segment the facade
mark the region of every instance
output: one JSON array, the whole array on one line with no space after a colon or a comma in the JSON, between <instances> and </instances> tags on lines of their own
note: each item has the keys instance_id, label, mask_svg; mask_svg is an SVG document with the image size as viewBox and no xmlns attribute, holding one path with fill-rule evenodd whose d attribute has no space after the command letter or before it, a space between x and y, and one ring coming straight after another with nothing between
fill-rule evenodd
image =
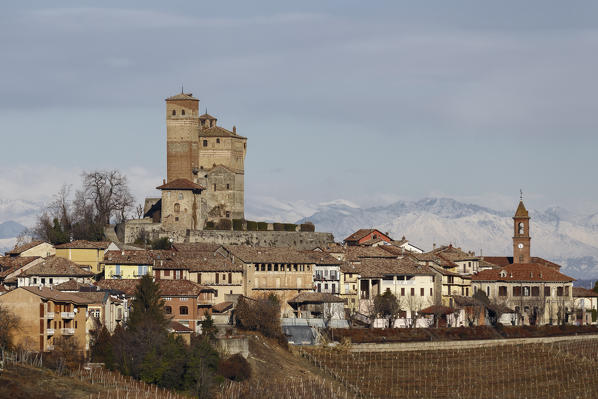
<instances>
[{"instance_id":1,"label":"facade","mask_svg":"<svg viewBox=\"0 0 598 399\"><path fill-rule=\"evenodd\" d=\"M80 283L89 283L95 275L88 270L89 266L84 268L69 260L56 256L52 256L28 268L28 269L17 275L18 287L37 286L53 287L52 286L67 282L72 279Z\"/></svg>"},{"instance_id":2,"label":"facade","mask_svg":"<svg viewBox=\"0 0 598 399\"><path fill-rule=\"evenodd\" d=\"M376 229L360 229L346 238L345 237L344 243L349 246L360 245L373 245L382 242L390 243L392 240L388 235L383 233Z\"/></svg>"},{"instance_id":3,"label":"facade","mask_svg":"<svg viewBox=\"0 0 598 399\"><path fill-rule=\"evenodd\" d=\"M95 242L83 240L79 240L59 245L56 246L56 256L62 258L67 259L80 265L87 265L94 274L98 274L102 273L102 262L104 259L104 253L111 243L109 242Z\"/></svg>"},{"instance_id":4,"label":"facade","mask_svg":"<svg viewBox=\"0 0 598 399\"><path fill-rule=\"evenodd\" d=\"M122 251L107 251L104 256L103 266L104 272L104 278L109 279L127 279L140 278L146 274L152 274L152 269L154 262L154 258L150 251L142 250L126 250Z\"/></svg>"},{"instance_id":5,"label":"facade","mask_svg":"<svg viewBox=\"0 0 598 399\"><path fill-rule=\"evenodd\" d=\"M347 263L343 263L340 267L340 292L338 296L344 300L347 308L351 311L357 311L359 308L359 291L358 289L360 276L356 267L357 266Z\"/></svg>"},{"instance_id":6,"label":"facade","mask_svg":"<svg viewBox=\"0 0 598 399\"><path fill-rule=\"evenodd\" d=\"M156 280L160 288L160 292L161 296L164 301L164 308L166 315L171 317L171 321L177 322L191 329L197 333L201 332L200 324L204 319L206 314L211 312L211 308L214 302L213 297L213 289L205 287L187 280Z\"/></svg>"},{"instance_id":7,"label":"facade","mask_svg":"<svg viewBox=\"0 0 598 399\"><path fill-rule=\"evenodd\" d=\"M528 212L525 207L522 200L521 200L514 216L513 215L514 224L513 247L513 259L515 264L524 264L531 263L531 248L530 225L530 218Z\"/></svg>"},{"instance_id":8,"label":"facade","mask_svg":"<svg viewBox=\"0 0 598 399\"><path fill-rule=\"evenodd\" d=\"M207 203L202 193L205 188L186 179L176 179L157 187L162 193L160 214L161 212L161 228L167 231L174 231L195 230L203 228L205 222L207 207Z\"/></svg>"},{"instance_id":9,"label":"facade","mask_svg":"<svg viewBox=\"0 0 598 399\"><path fill-rule=\"evenodd\" d=\"M326 254L320 253L320 258L315 265L313 276L314 287L313 288L315 292L327 293L335 295L339 294L341 290L341 273L340 268L341 262Z\"/></svg>"},{"instance_id":10,"label":"facade","mask_svg":"<svg viewBox=\"0 0 598 399\"><path fill-rule=\"evenodd\" d=\"M305 292L300 294L288 301L289 305L293 308L293 314L295 318L312 319L312 318L323 319L324 321L331 320L341 320L345 319L344 306L344 300L337 296L327 293L319 293Z\"/></svg>"},{"instance_id":11,"label":"facade","mask_svg":"<svg viewBox=\"0 0 598 399\"><path fill-rule=\"evenodd\" d=\"M0 286L15 287L18 285L18 275L35 265L43 262L44 258L38 257L23 257L19 256L13 257L6 256L4 257L0 257Z\"/></svg>"},{"instance_id":12,"label":"facade","mask_svg":"<svg viewBox=\"0 0 598 399\"><path fill-rule=\"evenodd\" d=\"M579 325L584 325L597 324L598 302L598 293L592 290L585 289L580 287L573 287L573 292L575 315L575 322Z\"/></svg>"},{"instance_id":13,"label":"facade","mask_svg":"<svg viewBox=\"0 0 598 399\"><path fill-rule=\"evenodd\" d=\"M61 338L73 339L79 350L83 351L89 349L86 345L88 341L86 325L87 321L87 300L76 295L55 290L45 287L21 287L0 296L0 304L19 317L20 330L13 338L14 345L22 345L30 350L47 352L53 350L56 342Z\"/></svg>"}]
</instances>

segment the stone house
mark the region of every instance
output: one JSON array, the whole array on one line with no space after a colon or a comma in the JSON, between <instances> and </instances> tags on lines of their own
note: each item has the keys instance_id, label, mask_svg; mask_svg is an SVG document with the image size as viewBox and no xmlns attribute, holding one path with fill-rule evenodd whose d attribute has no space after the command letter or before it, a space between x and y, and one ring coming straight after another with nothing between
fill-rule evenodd
<instances>
[{"instance_id":1,"label":"stone house","mask_svg":"<svg viewBox=\"0 0 598 399\"><path fill-rule=\"evenodd\" d=\"M47 352L53 350L55 342L60 338L73 339L78 349L84 351L88 349L87 318L87 310L88 300L75 294L58 291L48 287L20 287L0 296L0 304L19 317L20 328L13 337L14 345L22 345L30 350Z\"/></svg>"},{"instance_id":2,"label":"stone house","mask_svg":"<svg viewBox=\"0 0 598 399\"><path fill-rule=\"evenodd\" d=\"M6 253L5 255L11 257L40 257L45 258L50 256L55 255L56 251L55 247L51 244L43 241L34 241L18 246L17 246L12 250Z\"/></svg>"},{"instance_id":3,"label":"stone house","mask_svg":"<svg viewBox=\"0 0 598 399\"><path fill-rule=\"evenodd\" d=\"M102 266L102 262L104 259L104 254L111 243L109 242L98 242L81 240L70 242L56 246L56 256L62 258L67 259L80 265L87 265L94 274L99 274L103 272Z\"/></svg>"},{"instance_id":4,"label":"stone house","mask_svg":"<svg viewBox=\"0 0 598 399\"><path fill-rule=\"evenodd\" d=\"M72 279L81 283L90 283L95 274L89 271L89 266L83 267L67 259L56 256L52 256L43 260L17 275L18 287L35 286L39 285L49 287L66 282Z\"/></svg>"},{"instance_id":5,"label":"stone house","mask_svg":"<svg viewBox=\"0 0 598 399\"><path fill-rule=\"evenodd\" d=\"M161 228L167 231L180 231L202 229L206 218L206 202L202 194L205 189L204 187L189 180L180 178L161 185L155 188L162 191L161 206Z\"/></svg>"},{"instance_id":6,"label":"stone house","mask_svg":"<svg viewBox=\"0 0 598 399\"><path fill-rule=\"evenodd\" d=\"M340 293L337 295L344 300L347 308L351 311L357 311L359 308L359 289L358 291L360 275L356 265L347 262L343 262L340 267Z\"/></svg>"},{"instance_id":7,"label":"stone house","mask_svg":"<svg viewBox=\"0 0 598 399\"><path fill-rule=\"evenodd\" d=\"M211 308L214 303L214 299L213 294L215 290L211 288L203 286L187 280L156 280L159 285L161 296L164 301L164 308L166 315L171 317L171 321L177 322L191 329L197 333L201 332L200 324L204 319L206 314L211 313Z\"/></svg>"}]
</instances>

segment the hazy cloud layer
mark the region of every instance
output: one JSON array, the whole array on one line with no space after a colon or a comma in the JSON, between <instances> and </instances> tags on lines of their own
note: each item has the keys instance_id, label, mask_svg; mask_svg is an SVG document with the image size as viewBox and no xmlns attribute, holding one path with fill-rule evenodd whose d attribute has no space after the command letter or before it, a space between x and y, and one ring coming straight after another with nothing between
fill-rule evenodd
<instances>
[{"instance_id":1,"label":"hazy cloud layer","mask_svg":"<svg viewBox=\"0 0 598 399\"><path fill-rule=\"evenodd\" d=\"M179 91L181 83L201 99L202 111L207 106L226 128L236 124L239 133L249 137L246 180L248 197L274 197L284 201L304 200L313 203L344 198L363 204L445 195L507 210L522 187L537 208L557 204L596 212L597 185L588 184L598 166L593 148L598 147L598 103L594 98L598 88L598 22L595 2L564 3L553 1L482 3L473 1L441 2L375 2L341 1L325 2L200 3L147 1L138 3L71 1L3 5L0 15L0 74L0 115L3 156L0 162L3 198L48 196L50 181L77 180L81 170L117 168L127 172L138 196L152 191L165 174L164 98Z\"/></svg>"}]
</instances>

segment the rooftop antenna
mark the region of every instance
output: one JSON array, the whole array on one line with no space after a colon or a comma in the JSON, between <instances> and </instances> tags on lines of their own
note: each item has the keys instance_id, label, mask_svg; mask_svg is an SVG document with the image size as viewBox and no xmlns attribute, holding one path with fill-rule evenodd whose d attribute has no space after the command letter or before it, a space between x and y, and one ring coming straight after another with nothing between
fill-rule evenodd
<instances>
[{"instance_id":1,"label":"rooftop antenna","mask_svg":"<svg viewBox=\"0 0 598 399\"><path fill-rule=\"evenodd\" d=\"M182 83L181 86L181 94L184 94L184 88Z\"/></svg>"},{"instance_id":2,"label":"rooftop antenna","mask_svg":"<svg viewBox=\"0 0 598 399\"><path fill-rule=\"evenodd\" d=\"M523 199L523 193L521 188L520 190L520 201L524 200Z\"/></svg>"}]
</instances>

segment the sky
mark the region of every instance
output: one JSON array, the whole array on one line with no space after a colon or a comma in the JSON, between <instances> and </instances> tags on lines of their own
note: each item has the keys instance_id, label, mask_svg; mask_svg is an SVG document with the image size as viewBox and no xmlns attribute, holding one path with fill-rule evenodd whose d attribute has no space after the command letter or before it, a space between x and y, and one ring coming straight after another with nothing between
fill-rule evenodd
<instances>
[{"instance_id":1,"label":"sky","mask_svg":"<svg viewBox=\"0 0 598 399\"><path fill-rule=\"evenodd\" d=\"M5 1L0 8L0 148L0 200L49 198L63 183L79 185L81 171L116 168L126 174L139 201L165 178L165 98L184 89L200 99L200 108L219 118L219 124L249 138L245 173L246 199L273 198L284 201L326 202L342 198L363 206L430 197L449 197L501 209L513 209L521 189L532 208L560 206L588 213L598 212L596 173L598 169L598 101L598 3L594 1L425 1L303 1L299 2L195 1L77 1Z\"/></svg>"}]
</instances>

